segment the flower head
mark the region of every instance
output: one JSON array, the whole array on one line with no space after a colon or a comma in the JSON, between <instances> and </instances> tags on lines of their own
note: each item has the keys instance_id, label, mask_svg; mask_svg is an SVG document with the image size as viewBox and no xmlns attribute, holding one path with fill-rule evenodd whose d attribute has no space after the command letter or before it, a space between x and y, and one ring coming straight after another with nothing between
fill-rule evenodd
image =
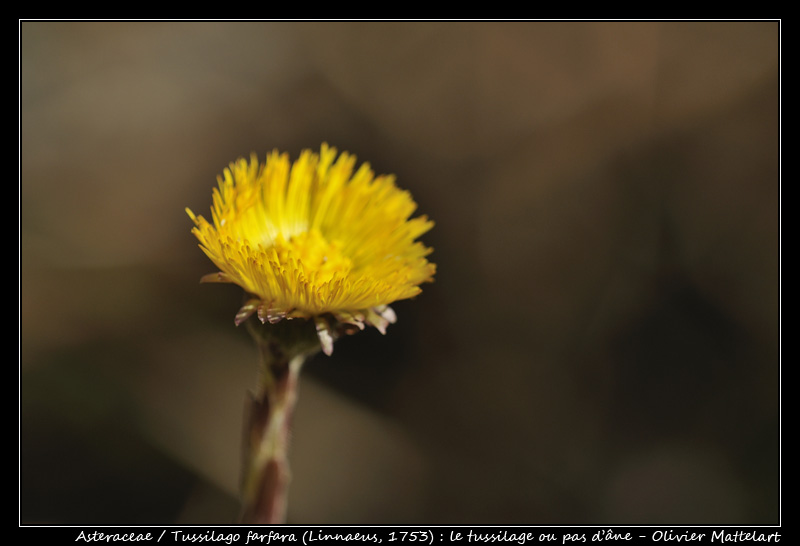
<instances>
[{"instance_id":1,"label":"flower head","mask_svg":"<svg viewBox=\"0 0 800 546\"><path fill-rule=\"evenodd\" d=\"M314 319L324 352L331 354L336 323L348 332L364 328L364 324L374 325L382 332L396 318L387 304L418 295L420 283L432 281L436 267L425 258L432 250L415 240L434 226L425 216L410 218L417 206L409 193L397 188L391 175L375 176L366 162L354 173L356 157L323 144L319 155L306 149L291 166L287 155L273 151L262 164L254 154L249 161L241 158L226 168L213 191L212 222L186 209L195 226L192 231L200 242L200 247L221 272L203 276L204 282L225 282L239 284L251 297L235 317L238 325L255 313L261 321L273 323L290 318Z\"/></svg>"}]
</instances>

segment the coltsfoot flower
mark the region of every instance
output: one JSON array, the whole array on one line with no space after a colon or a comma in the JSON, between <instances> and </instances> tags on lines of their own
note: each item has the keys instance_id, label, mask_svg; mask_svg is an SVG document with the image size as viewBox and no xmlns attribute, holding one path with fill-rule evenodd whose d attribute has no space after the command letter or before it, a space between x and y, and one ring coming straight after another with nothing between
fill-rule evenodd
<instances>
[{"instance_id":1,"label":"coltsfoot flower","mask_svg":"<svg viewBox=\"0 0 800 546\"><path fill-rule=\"evenodd\" d=\"M368 164L362 164L354 174L356 157L323 144L319 155L306 149L291 166L288 155L272 151L262 164L253 154L249 162L242 158L231 164L218 179L218 188L214 188L210 222L186 209L195 226L192 231L199 241L202 249L220 271L203 277L202 282L236 283L251 296L234 318L237 326L254 314L263 322L275 323L285 319L313 319L325 354L332 354L334 339L339 331L351 333L371 324L383 333L387 325L396 319L389 303L415 296L421 291L419 284L433 281L436 266L425 258L433 251L416 239L434 226L426 216L411 218L417 206L409 192L398 189L391 175L375 176Z\"/></svg>"}]
</instances>

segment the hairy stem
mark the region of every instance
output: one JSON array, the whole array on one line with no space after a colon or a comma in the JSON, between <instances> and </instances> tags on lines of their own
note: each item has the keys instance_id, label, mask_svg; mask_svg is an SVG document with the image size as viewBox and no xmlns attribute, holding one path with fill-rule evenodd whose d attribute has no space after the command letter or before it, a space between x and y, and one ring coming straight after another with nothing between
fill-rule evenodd
<instances>
[{"instance_id":1,"label":"hairy stem","mask_svg":"<svg viewBox=\"0 0 800 546\"><path fill-rule=\"evenodd\" d=\"M242 490L242 512L239 522L249 524L274 524L285 523L288 491L291 477L288 456L293 411L296 403L300 370L308 354L297 344L286 345L277 338L250 329L258 343L262 359L262 364L257 392L251 394L246 406L243 455Z\"/></svg>"}]
</instances>

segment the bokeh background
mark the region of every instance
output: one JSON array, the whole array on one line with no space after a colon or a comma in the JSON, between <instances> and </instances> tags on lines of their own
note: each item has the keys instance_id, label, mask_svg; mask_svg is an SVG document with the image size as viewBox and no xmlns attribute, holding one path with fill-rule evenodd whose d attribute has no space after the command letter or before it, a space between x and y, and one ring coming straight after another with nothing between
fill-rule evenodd
<instances>
[{"instance_id":1,"label":"bokeh background","mask_svg":"<svg viewBox=\"0 0 800 546\"><path fill-rule=\"evenodd\" d=\"M255 384L257 353L246 332L232 324L243 295L235 286L197 284L214 267L197 247L184 207L207 215L217 174L235 158L278 148L294 156L325 141L396 177L437 225L424 239L440 272L417 299L394 305L400 320L383 337L373 330L339 341L333 357L316 356L304 370L293 443L289 523L598 524L651 523L778 524L780 501L780 22L46 22L20 22L20 516L22 523L101 524L229 523L235 520L241 426L246 391Z\"/></svg>"}]
</instances>

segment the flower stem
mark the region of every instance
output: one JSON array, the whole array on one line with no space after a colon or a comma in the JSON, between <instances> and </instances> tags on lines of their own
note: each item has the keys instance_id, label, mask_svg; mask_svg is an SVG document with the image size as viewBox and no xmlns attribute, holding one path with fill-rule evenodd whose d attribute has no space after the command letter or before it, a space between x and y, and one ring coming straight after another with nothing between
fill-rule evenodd
<instances>
[{"instance_id":1,"label":"flower stem","mask_svg":"<svg viewBox=\"0 0 800 546\"><path fill-rule=\"evenodd\" d=\"M261 355L262 363L257 391L250 394L246 409L243 452L242 493L242 510L240 522L247 524L276 524L285 523L290 474L288 453L293 412L297 398L299 374L303 364L309 354L318 351L319 345L317 341L315 350L309 351L308 344L295 336L273 331L269 326L253 325L249 321L249 328L257 342Z\"/></svg>"}]
</instances>

